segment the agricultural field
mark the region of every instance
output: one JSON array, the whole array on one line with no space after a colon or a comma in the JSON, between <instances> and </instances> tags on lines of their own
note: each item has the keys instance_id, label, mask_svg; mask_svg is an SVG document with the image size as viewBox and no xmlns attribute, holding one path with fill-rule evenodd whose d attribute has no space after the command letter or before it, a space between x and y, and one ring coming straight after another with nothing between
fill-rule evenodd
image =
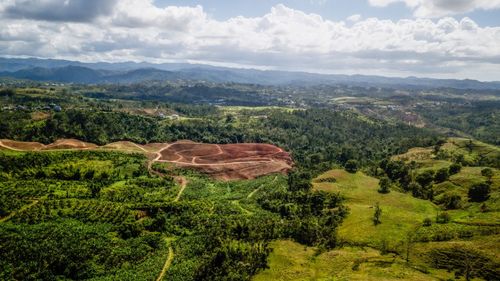
<instances>
[{"instance_id":1,"label":"agricultural field","mask_svg":"<svg viewBox=\"0 0 500 281\"><path fill-rule=\"evenodd\" d=\"M58 146L30 145L18 142L1 141L7 145L0 153L1 182L0 187L0 234L2 278L6 280L17 279L29 280L62 278L71 279L114 280L149 280L153 279L184 280L214 279L231 273L248 278L265 266L269 242L280 237L296 238L303 234L297 225L310 220L313 215L316 219L339 218L313 228L309 231L323 231L325 236L313 237L305 243L311 245L321 245L328 242L330 230L335 228L343 216L342 212L321 213L341 203L338 197L324 194L325 205L312 205L311 193L302 192L291 198L286 197L287 179L281 172L253 180L227 181L215 180L194 170L177 169L173 166L165 168L160 158L148 159L147 148L139 154L129 149L131 145L123 145L124 151L104 149L75 141L61 140ZM285 206L297 206L297 212L283 213L278 212ZM306 200L310 205L295 205ZM307 208L311 213L304 212L301 208ZM28 255L32 257L29 261L23 258Z\"/></svg>"}]
</instances>

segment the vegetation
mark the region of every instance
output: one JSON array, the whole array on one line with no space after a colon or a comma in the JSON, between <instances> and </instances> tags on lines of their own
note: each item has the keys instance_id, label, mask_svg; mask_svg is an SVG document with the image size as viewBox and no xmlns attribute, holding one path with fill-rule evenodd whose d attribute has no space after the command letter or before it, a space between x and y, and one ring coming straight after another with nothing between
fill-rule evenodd
<instances>
[{"instance_id":1,"label":"vegetation","mask_svg":"<svg viewBox=\"0 0 500 281\"><path fill-rule=\"evenodd\" d=\"M374 207L374 211L373 220L374 225L376 226L382 223L381 221L382 209L380 207L379 203L377 202Z\"/></svg>"},{"instance_id":2,"label":"vegetation","mask_svg":"<svg viewBox=\"0 0 500 281\"><path fill-rule=\"evenodd\" d=\"M500 149L497 145L496 101L480 102L467 99L462 92L445 89L425 94L416 89L406 96L393 89L337 86L269 87L254 85L195 83L160 83L121 85L54 85L15 81L0 89L0 138L49 143L61 138L73 138L98 144L127 140L142 144L183 139L211 143L271 142L292 153L295 168L286 175L270 175L251 180L217 181L199 173L151 161L155 157L140 149L97 150L17 151L0 147L0 280L155 280L165 265L165 280L317 280L328 279L351 280L446 280L454 278L494 280L499 276L500 194ZM484 101L496 94L478 93Z\"/></svg>"}]
</instances>

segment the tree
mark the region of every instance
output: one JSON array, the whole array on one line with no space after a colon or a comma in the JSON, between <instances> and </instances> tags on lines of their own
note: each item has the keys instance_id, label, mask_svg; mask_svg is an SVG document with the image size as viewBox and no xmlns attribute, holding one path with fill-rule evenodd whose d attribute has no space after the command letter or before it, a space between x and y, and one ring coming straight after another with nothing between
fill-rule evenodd
<instances>
[{"instance_id":1,"label":"tree","mask_svg":"<svg viewBox=\"0 0 500 281\"><path fill-rule=\"evenodd\" d=\"M493 170L490 168L485 168L481 170L481 175L487 178L488 182L491 182L491 180L494 174Z\"/></svg>"},{"instance_id":2,"label":"tree","mask_svg":"<svg viewBox=\"0 0 500 281\"><path fill-rule=\"evenodd\" d=\"M426 170L426 171L420 174L416 177L416 181L423 187L425 188L426 187L432 183L434 178L434 171L430 170Z\"/></svg>"},{"instance_id":3,"label":"tree","mask_svg":"<svg viewBox=\"0 0 500 281\"><path fill-rule=\"evenodd\" d=\"M382 209L380 207L378 202L377 202L374 208L374 211L373 222L375 226L381 223L381 221Z\"/></svg>"},{"instance_id":4,"label":"tree","mask_svg":"<svg viewBox=\"0 0 500 281\"><path fill-rule=\"evenodd\" d=\"M459 163L452 163L454 164L450 165L448 172L449 172L449 175L453 175L459 173L462 167L463 166Z\"/></svg>"},{"instance_id":5,"label":"tree","mask_svg":"<svg viewBox=\"0 0 500 281\"><path fill-rule=\"evenodd\" d=\"M470 201L475 202L481 202L486 201L489 197L490 190L490 186L487 182L483 182L481 183L477 183L473 185L469 188L468 195Z\"/></svg>"},{"instance_id":6,"label":"tree","mask_svg":"<svg viewBox=\"0 0 500 281\"><path fill-rule=\"evenodd\" d=\"M306 191L310 190L312 186L311 181L311 174L307 172L303 171L295 170L290 173L289 172L288 181L289 190L292 191Z\"/></svg>"},{"instance_id":7,"label":"tree","mask_svg":"<svg viewBox=\"0 0 500 281\"><path fill-rule=\"evenodd\" d=\"M347 161L345 165L345 170L350 173L356 173L358 170L358 162L355 160L351 159Z\"/></svg>"},{"instance_id":8,"label":"tree","mask_svg":"<svg viewBox=\"0 0 500 281\"><path fill-rule=\"evenodd\" d=\"M445 194L443 199L444 203L446 209L456 209L460 208L462 200L462 198L459 194L453 193L455 194Z\"/></svg>"},{"instance_id":9,"label":"tree","mask_svg":"<svg viewBox=\"0 0 500 281\"><path fill-rule=\"evenodd\" d=\"M379 183L379 187L378 192L384 194L386 194L390 192L390 182L389 178L385 177L384 177L380 179Z\"/></svg>"},{"instance_id":10,"label":"tree","mask_svg":"<svg viewBox=\"0 0 500 281\"><path fill-rule=\"evenodd\" d=\"M434 176L434 180L436 183L440 183L445 181L448 180L449 176L449 172L447 168L442 168L438 170Z\"/></svg>"},{"instance_id":11,"label":"tree","mask_svg":"<svg viewBox=\"0 0 500 281\"><path fill-rule=\"evenodd\" d=\"M425 188L420 185L419 183L415 182L411 182L408 187L408 191L409 189L411 191L413 196L417 198L427 199L431 197L432 195L432 189Z\"/></svg>"},{"instance_id":12,"label":"tree","mask_svg":"<svg viewBox=\"0 0 500 281\"><path fill-rule=\"evenodd\" d=\"M448 223L451 219L450 215L446 212L440 212L436 217L436 222L442 224Z\"/></svg>"}]
</instances>

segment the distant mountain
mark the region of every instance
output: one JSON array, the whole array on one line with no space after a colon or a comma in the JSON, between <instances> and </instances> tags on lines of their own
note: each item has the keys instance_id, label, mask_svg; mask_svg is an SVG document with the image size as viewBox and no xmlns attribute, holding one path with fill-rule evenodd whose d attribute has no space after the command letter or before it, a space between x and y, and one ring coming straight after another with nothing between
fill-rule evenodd
<instances>
[{"instance_id":1,"label":"distant mountain","mask_svg":"<svg viewBox=\"0 0 500 281\"><path fill-rule=\"evenodd\" d=\"M275 71L263 71L259 70L216 67L208 65L184 64L180 63L172 64L158 64L129 62L115 63L84 63L76 61L28 58L29 59L5 58L0 58L0 77L8 77L41 81L48 81L72 83L132 83L156 80L166 81L185 80L215 82L219 83L226 82L271 85L306 85L329 84L343 84L359 86L419 88L448 88L486 90L500 90L500 82L482 82L475 80L436 79L412 77L400 78L360 75L332 75L297 72Z\"/></svg>"}]
</instances>

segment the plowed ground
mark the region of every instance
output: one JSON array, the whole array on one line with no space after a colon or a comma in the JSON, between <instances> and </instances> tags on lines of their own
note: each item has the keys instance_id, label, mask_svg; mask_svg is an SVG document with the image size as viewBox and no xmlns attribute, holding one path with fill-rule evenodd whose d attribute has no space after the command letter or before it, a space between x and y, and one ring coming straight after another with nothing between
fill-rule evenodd
<instances>
[{"instance_id":1,"label":"plowed ground","mask_svg":"<svg viewBox=\"0 0 500 281\"><path fill-rule=\"evenodd\" d=\"M238 179L249 179L272 173L285 173L292 167L292 161L290 155L278 147L267 144L255 144L251 143L239 144L222 144L224 145L195 143L187 141L182 141L171 144L160 151L161 157L156 161L161 162L169 162L181 167L193 168L219 179L227 180Z\"/></svg>"}]
</instances>

